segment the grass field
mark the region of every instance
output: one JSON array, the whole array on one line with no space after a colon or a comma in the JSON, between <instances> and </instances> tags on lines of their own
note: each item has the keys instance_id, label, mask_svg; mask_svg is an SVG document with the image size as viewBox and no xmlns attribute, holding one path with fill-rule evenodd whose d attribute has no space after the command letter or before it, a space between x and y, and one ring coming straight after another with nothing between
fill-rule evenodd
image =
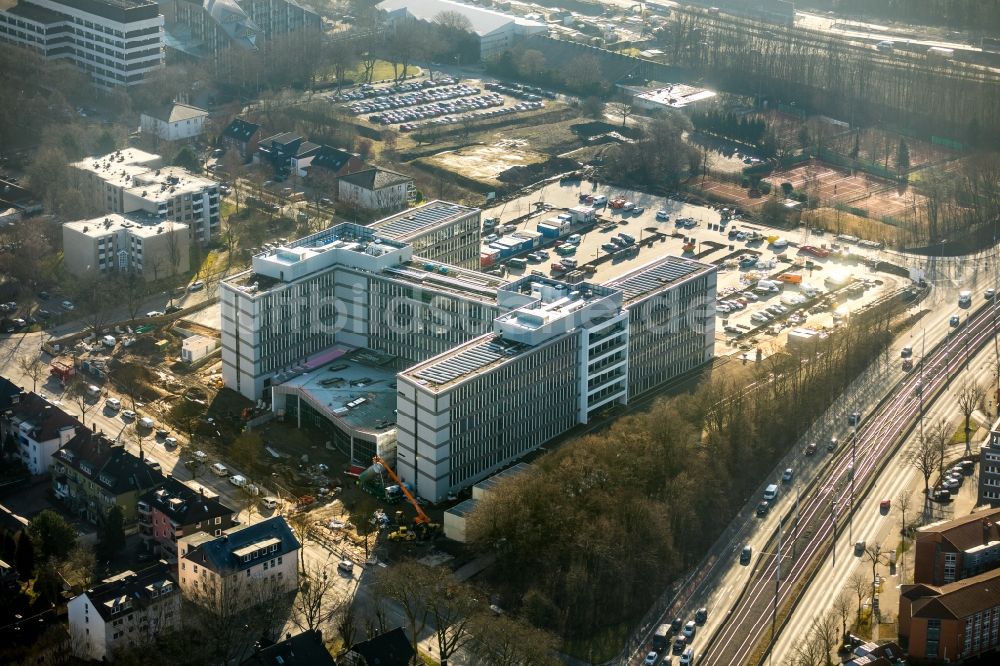
<instances>
[{"instance_id":1,"label":"grass field","mask_svg":"<svg viewBox=\"0 0 1000 666\"><path fill-rule=\"evenodd\" d=\"M807 226L822 228L829 232L836 234L846 234L869 240L885 240L889 246L899 245L906 236L905 230L882 222L831 208L826 207L803 211L802 220Z\"/></svg>"}]
</instances>

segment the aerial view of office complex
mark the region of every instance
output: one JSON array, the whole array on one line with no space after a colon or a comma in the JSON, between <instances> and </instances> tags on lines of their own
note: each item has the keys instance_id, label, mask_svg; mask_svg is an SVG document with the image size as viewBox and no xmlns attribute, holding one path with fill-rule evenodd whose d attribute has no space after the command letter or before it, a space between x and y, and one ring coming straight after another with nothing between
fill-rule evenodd
<instances>
[{"instance_id":1,"label":"aerial view of office complex","mask_svg":"<svg viewBox=\"0 0 1000 666\"><path fill-rule=\"evenodd\" d=\"M0 3L0 459L0 660L3 664L284 665L876 666L997 663L1000 651L1000 9L994 1L758 0L683 2L432 0L6 0Z\"/></svg>"}]
</instances>

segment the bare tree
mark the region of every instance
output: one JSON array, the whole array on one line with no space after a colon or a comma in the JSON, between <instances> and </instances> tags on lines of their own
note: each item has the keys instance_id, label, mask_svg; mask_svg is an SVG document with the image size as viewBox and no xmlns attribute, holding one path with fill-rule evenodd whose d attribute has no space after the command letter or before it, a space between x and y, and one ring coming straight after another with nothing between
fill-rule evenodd
<instances>
[{"instance_id":1,"label":"bare tree","mask_svg":"<svg viewBox=\"0 0 1000 666\"><path fill-rule=\"evenodd\" d=\"M939 467L941 454L932 437L928 436L928 432L924 432L918 437L915 447L906 453L906 461L921 473L924 481L925 505L929 499L929 479Z\"/></svg>"},{"instance_id":2,"label":"bare tree","mask_svg":"<svg viewBox=\"0 0 1000 666\"><path fill-rule=\"evenodd\" d=\"M809 637L811 642L815 642L821 653L821 663L827 666L832 666L832 662L831 655L838 642L836 629L837 619L835 612L828 612L814 616L810 624Z\"/></svg>"},{"instance_id":3,"label":"bare tree","mask_svg":"<svg viewBox=\"0 0 1000 666\"><path fill-rule=\"evenodd\" d=\"M75 405L79 406L81 417L81 424L86 426L85 419L86 413L96 405L97 405L104 392L100 388L95 392L91 390L90 385L85 377L76 375L66 388L65 395L71 399Z\"/></svg>"},{"instance_id":4,"label":"bare tree","mask_svg":"<svg viewBox=\"0 0 1000 666\"><path fill-rule=\"evenodd\" d=\"M877 587L876 583L877 571L878 567L887 563L887 557L883 552L881 544L877 543L866 544L865 555L868 559L872 567L872 572L871 583L873 597Z\"/></svg>"},{"instance_id":5,"label":"bare tree","mask_svg":"<svg viewBox=\"0 0 1000 666\"><path fill-rule=\"evenodd\" d=\"M848 583L848 587L857 597L858 602L857 606L856 623L860 623L863 602L866 596L872 590L870 582L864 575L863 571L855 570L852 574Z\"/></svg>"},{"instance_id":6,"label":"bare tree","mask_svg":"<svg viewBox=\"0 0 1000 666\"><path fill-rule=\"evenodd\" d=\"M561 663L555 656L557 638L547 632L533 626L524 620L504 615L497 617L481 614L475 617L470 633L474 636L467 649L471 666L554 666Z\"/></svg>"},{"instance_id":7,"label":"bare tree","mask_svg":"<svg viewBox=\"0 0 1000 666\"><path fill-rule=\"evenodd\" d=\"M413 650L416 655L418 637L422 634L426 626L429 613L429 598L432 588L428 583L429 567L414 561L406 561L392 567L378 571L374 587L376 595L395 603L401 610L407 621Z\"/></svg>"},{"instance_id":8,"label":"bare tree","mask_svg":"<svg viewBox=\"0 0 1000 666\"><path fill-rule=\"evenodd\" d=\"M851 599L847 591L843 591L837 595L833 601L831 608L841 623L841 637L846 636L847 632L847 621L851 608Z\"/></svg>"},{"instance_id":9,"label":"bare tree","mask_svg":"<svg viewBox=\"0 0 1000 666\"><path fill-rule=\"evenodd\" d=\"M350 605L350 600L337 593L337 580L335 576L330 576L326 567L312 566L302 573L299 580L299 588L293 608L294 612L293 621L300 629L325 631L325 629L345 607Z\"/></svg>"},{"instance_id":10,"label":"bare tree","mask_svg":"<svg viewBox=\"0 0 1000 666\"><path fill-rule=\"evenodd\" d=\"M32 354L18 357L17 362L17 367L24 375L32 380L32 392L37 392L37 386L40 380L46 376L48 367L39 356Z\"/></svg>"},{"instance_id":11,"label":"bare tree","mask_svg":"<svg viewBox=\"0 0 1000 666\"><path fill-rule=\"evenodd\" d=\"M629 93L623 88L619 88L615 100L609 104L609 109L615 116L621 116L622 122L622 128L626 128L627 119L633 114L633 104Z\"/></svg>"},{"instance_id":12,"label":"bare tree","mask_svg":"<svg viewBox=\"0 0 1000 666\"><path fill-rule=\"evenodd\" d=\"M465 646L470 639L469 628L472 619L479 606L469 587L454 580L450 571L439 567L431 570L431 575L427 580L431 588L427 597L427 603L434 626L438 648L438 654L441 666L447 666L449 657Z\"/></svg>"},{"instance_id":13,"label":"bare tree","mask_svg":"<svg viewBox=\"0 0 1000 666\"><path fill-rule=\"evenodd\" d=\"M902 532L902 539L899 553L900 581L903 582L903 559L905 555L906 545L908 536L907 531L906 516L911 506L911 494L904 489L899 495L896 500L896 510L901 514Z\"/></svg>"},{"instance_id":14,"label":"bare tree","mask_svg":"<svg viewBox=\"0 0 1000 666\"><path fill-rule=\"evenodd\" d=\"M121 295L123 295L130 321L134 322L138 316L139 311L147 292L147 286L143 277L139 272L132 270L120 273L117 280Z\"/></svg>"},{"instance_id":15,"label":"bare tree","mask_svg":"<svg viewBox=\"0 0 1000 666\"><path fill-rule=\"evenodd\" d=\"M287 522L294 532L301 545L299 552L299 570L304 572L305 568L304 552L308 541L312 539L315 533L315 527L313 519L307 511L296 511L287 517Z\"/></svg>"},{"instance_id":16,"label":"bare tree","mask_svg":"<svg viewBox=\"0 0 1000 666\"><path fill-rule=\"evenodd\" d=\"M964 418L965 452L965 456L971 456L971 417L974 411L978 408L986 393L986 387L982 384L967 376L958 392L957 401Z\"/></svg>"}]
</instances>

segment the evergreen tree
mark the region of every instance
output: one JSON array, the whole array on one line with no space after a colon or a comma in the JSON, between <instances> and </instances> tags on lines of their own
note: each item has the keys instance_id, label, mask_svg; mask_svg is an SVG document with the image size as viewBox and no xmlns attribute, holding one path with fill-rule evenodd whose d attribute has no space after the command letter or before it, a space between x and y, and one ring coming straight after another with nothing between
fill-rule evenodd
<instances>
[{"instance_id":1,"label":"evergreen tree","mask_svg":"<svg viewBox=\"0 0 1000 666\"><path fill-rule=\"evenodd\" d=\"M98 538L98 555L103 560L111 560L125 547L124 518L122 509L116 504L109 509L100 528Z\"/></svg>"},{"instance_id":2,"label":"evergreen tree","mask_svg":"<svg viewBox=\"0 0 1000 666\"><path fill-rule=\"evenodd\" d=\"M35 554L34 545L29 535L26 532L22 531L15 536L16 547L15 545L14 564L18 571L20 580L24 581L28 581L32 576L35 564Z\"/></svg>"}]
</instances>

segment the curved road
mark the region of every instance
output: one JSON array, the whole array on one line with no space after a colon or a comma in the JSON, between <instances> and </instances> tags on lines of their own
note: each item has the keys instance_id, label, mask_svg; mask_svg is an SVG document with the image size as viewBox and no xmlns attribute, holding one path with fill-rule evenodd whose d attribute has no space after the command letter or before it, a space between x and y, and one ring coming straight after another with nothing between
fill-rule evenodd
<instances>
[{"instance_id":1,"label":"curved road","mask_svg":"<svg viewBox=\"0 0 1000 666\"><path fill-rule=\"evenodd\" d=\"M841 490L849 486L850 442L845 440L835 463L828 468L825 478L818 479L812 491L802 501L797 526L790 525L779 548L776 539L773 553L758 555L757 572L700 659L700 663L727 666L748 663L752 652L770 632L772 606L780 561L782 566L778 597L779 610L788 601L815 561L827 553L831 542L831 505L841 499ZM857 432L855 488L862 489L873 479L886 455L893 450L921 413L921 402L916 389L922 382L924 396L933 397L965 363L967 353L974 353L992 338L994 318L990 311L996 304L987 303L971 316L958 335L953 336L934 349L877 410L867 418ZM847 521L844 506L834 508L840 527ZM798 551L794 560L790 556L790 544L797 541ZM795 523L791 515L785 522Z\"/></svg>"}]
</instances>

